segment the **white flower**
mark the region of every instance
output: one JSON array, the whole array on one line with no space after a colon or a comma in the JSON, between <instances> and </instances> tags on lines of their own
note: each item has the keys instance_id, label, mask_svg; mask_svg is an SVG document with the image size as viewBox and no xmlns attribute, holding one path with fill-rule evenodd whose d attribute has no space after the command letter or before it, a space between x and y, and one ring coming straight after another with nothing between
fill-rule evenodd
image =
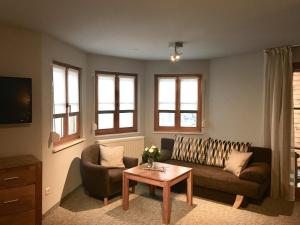
<instances>
[{"instance_id":1,"label":"white flower","mask_svg":"<svg viewBox=\"0 0 300 225\"><path fill-rule=\"evenodd\" d=\"M148 151L150 149L147 147L146 146L145 151Z\"/></svg>"},{"instance_id":2,"label":"white flower","mask_svg":"<svg viewBox=\"0 0 300 225\"><path fill-rule=\"evenodd\" d=\"M152 148L150 148L149 152L152 153L153 153L154 149Z\"/></svg>"},{"instance_id":3,"label":"white flower","mask_svg":"<svg viewBox=\"0 0 300 225\"><path fill-rule=\"evenodd\" d=\"M152 144L151 149L155 149L157 147L153 145Z\"/></svg>"}]
</instances>

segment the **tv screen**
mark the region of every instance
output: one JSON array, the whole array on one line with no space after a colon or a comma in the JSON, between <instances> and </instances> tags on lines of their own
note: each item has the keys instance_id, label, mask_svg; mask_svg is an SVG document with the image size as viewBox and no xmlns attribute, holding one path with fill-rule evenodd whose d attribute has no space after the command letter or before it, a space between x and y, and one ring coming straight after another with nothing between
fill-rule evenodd
<instances>
[{"instance_id":1,"label":"tv screen","mask_svg":"<svg viewBox=\"0 0 300 225\"><path fill-rule=\"evenodd\" d=\"M0 76L0 124L23 123L32 123L32 82L30 78L3 77Z\"/></svg>"}]
</instances>

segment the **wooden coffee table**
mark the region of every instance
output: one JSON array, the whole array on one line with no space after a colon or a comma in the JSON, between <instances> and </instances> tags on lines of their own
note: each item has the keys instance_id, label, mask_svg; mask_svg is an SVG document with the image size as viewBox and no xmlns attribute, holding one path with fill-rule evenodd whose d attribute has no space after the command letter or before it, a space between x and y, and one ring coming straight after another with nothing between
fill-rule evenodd
<instances>
[{"instance_id":1,"label":"wooden coffee table","mask_svg":"<svg viewBox=\"0 0 300 225\"><path fill-rule=\"evenodd\" d=\"M165 168L164 172L149 170L142 169L141 165L123 171L123 210L128 210L129 206L129 180L133 180L139 182L145 183L150 185L162 187L163 189L163 223L168 225L170 221L171 205L170 190L173 185L187 178L187 202L191 207L193 198L192 189L193 184L192 177L192 168L185 167L167 164L161 163L156 162L155 165L161 167Z\"/></svg>"}]
</instances>

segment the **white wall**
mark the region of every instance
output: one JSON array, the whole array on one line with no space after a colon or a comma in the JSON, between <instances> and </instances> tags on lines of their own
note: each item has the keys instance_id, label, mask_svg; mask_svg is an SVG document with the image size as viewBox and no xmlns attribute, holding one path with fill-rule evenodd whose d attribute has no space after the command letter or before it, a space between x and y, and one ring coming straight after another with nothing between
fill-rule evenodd
<instances>
[{"instance_id":1,"label":"white wall","mask_svg":"<svg viewBox=\"0 0 300 225\"><path fill-rule=\"evenodd\" d=\"M207 104L209 117L207 123L209 136L224 139L242 141L250 141L253 145L262 146L263 144L263 89L264 85L263 72L263 52L259 53L247 54L211 60L210 65L210 72L208 86L208 99Z\"/></svg>"},{"instance_id":2,"label":"white wall","mask_svg":"<svg viewBox=\"0 0 300 225\"><path fill-rule=\"evenodd\" d=\"M79 165L81 152L84 147L93 142L92 138L90 125L91 123L89 115L91 114L90 99L88 90L90 90L87 73L87 59L86 54L79 50L47 35L42 35L42 129L42 148L43 170L43 213L48 210L57 203L67 194L80 185L81 181ZM84 142L55 153L52 152L52 144L49 145L49 136L51 128L51 122L52 106L51 93L52 89L51 85L52 81L52 64L53 60L76 66L81 68L81 122L81 131L82 137L86 139ZM46 187L51 187L51 194L46 196L44 192Z\"/></svg>"},{"instance_id":3,"label":"white wall","mask_svg":"<svg viewBox=\"0 0 300 225\"><path fill-rule=\"evenodd\" d=\"M138 74L138 132L116 135L104 135L96 137L96 139L106 139L114 137L127 137L131 136L144 135L144 127L143 121L145 120L144 111L144 103L143 99L144 93L144 82L145 66L145 62L140 60L129 59L117 57L105 56L89 54L88 57L88 68L89 72L88 73L90 88L89 92L90 98L90 106L93 110L91 116L93 124L95 121L95 71L123 72L128 73L134 73Z\"/></svg>"},{"instance_id":4,"label":"white wall","mask_svg":"<svg viewBox=\"0 0 300 225\"><path fill-rule=\"evenodd\" d=\"M205 81L207 79L209 71L209 61L193 60L184 60L174 64L169 61L150 61L146 62L145 77L145 84L144 97L143 95L144 101L144 110L145 118L144 122L146 139L145 141L146 145L150 145L154 144L155 145L160 146L160 139L163 137L169 137L174 138L175 134L166 133L162 132L154 132L154 74L170 74L174 73L185 74L202 74ZM206 112L204 112L204 117L206 116Z\"/></svg>"},{"instance_id":5,"label":"white wall","mask_svg":"<svg viewBox=\"0 0 300 225\"><path fill-rule=\"evenodd\" d=\"M153 113L154 103L154 74L165 73L199 73L204 75L205 82L204 83L204 113L203 118L205 122L205 127L202 134L194 134L197 135L239 141L249 141L256 145L263 145L263 53L255 53L253 54L248 54L205 61L196 60L192 61L181 61L175 64L165 61L150 61L146 63L145 94L144 93L145 109L145 127L146 145L154 144L159 146L161 137L174 137L174 134L159 132L154 132L154 127L153 123L154 117Z\"/></svg>"},{"instance_id":6,"label":"white wall","mask_svg":"<svg viewBox=\"0 0 300 225\"><path fill-rule=\"evenodd\" d=\"M41 81L40 77L41 69L41 37L39 34L20 28L0 24L0 76L6 76L25 77L32 78L32 123L26 124L0 125L0 157L24 154L32 154L41 160L41 97L40 99Z\"/></svg>"}]
</instances>

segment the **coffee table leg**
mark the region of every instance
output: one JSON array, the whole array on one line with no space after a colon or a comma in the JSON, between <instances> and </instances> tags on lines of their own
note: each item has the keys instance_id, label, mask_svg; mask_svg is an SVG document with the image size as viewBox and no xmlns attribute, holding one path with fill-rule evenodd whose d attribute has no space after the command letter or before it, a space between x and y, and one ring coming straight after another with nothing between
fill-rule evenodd
<instances>
[{"instance_id":1,"label":"coffee table leg","mask_svg":"<svg viewBox=\"0 0 300 225\"><path fill-rule=\"evenodd\" d=\"M122 203L123 207L123 210L128 210L129 206L129 183L126 173L123 172L123 182L122 189L123 205Z\"/></svg>"},{"instance_id":2,"label":"coffee table leg","mask_svg":"<svg viewBox=\"0 0 300 225\"><path fill-rule=\"evenodd\" d=\"M187 179L187 202L191 207L193 203L193 183L192 170L191 172L190 170L189 175Z\"/></svg>"},{"instance_id":3,"label":"coffee table leg","mask_svg":"<svg viewBox=\"0 0 300 225\"><path fill-rule=\"evenodd\" d=\"M171 205L170 192L170 187L168 183L165 183L163 189L163 224L169 224L170 222Z\"/></svg>"}]
</instances>

